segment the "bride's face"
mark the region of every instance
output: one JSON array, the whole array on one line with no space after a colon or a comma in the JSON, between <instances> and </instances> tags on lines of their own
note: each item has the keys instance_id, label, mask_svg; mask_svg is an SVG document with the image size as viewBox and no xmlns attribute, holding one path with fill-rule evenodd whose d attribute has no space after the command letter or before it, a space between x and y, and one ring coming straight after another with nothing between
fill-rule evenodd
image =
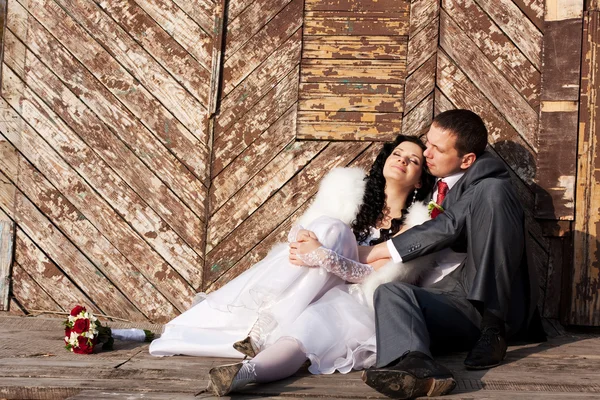
<instances>
[{"instance_id":1,"label":"bride's face","mask_svg":"<svg viewBox=\"0 0 600 400\"><path fill-rule=\"evenodd\" d=\"M383 174L388 184L392 181L401 186L411 190L421 186L420 181L423 163L423 150L415 143L406 141L399 144L393 151L386 161L383 170Z\"/></svg>"}]
</instances>

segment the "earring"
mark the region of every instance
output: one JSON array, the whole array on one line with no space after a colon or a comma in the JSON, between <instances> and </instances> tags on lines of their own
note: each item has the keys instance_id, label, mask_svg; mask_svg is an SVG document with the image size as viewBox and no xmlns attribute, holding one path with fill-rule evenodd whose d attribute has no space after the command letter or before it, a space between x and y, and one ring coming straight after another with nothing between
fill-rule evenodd
<instances>
[{"instance_id":1,"label":"earring","mask_svg":"<svg viewBox=\"0 0 600 400\"><path fill-rule=\"evenodd\" d=\"M418 191L418 190L419 189L415 188L413 197L412 202L413 205L415 203Z\"/></svg>"}]
</instances>

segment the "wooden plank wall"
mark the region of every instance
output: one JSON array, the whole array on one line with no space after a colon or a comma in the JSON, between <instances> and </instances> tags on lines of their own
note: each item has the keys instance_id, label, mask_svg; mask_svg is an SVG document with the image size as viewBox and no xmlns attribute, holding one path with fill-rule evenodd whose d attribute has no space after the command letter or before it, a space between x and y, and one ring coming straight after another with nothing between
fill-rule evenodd
<instances>
[{"instance_id":1,"label":"wooden plank wall","mask_svg":"<svg viewBox=\"0 0 600 400\"><path fill-rule=\"evenodd\" d=\"M9 0L0 101L0 217L16 223L11 312L24 313L39 310L63 311L80 301L97 312L132 320L165 321L187 308L197 290L214 291L261 259L275 243L282 241L294 221L307 207L323 175L334 166L369 165L383 141L400 131L414 135L424 133L434 114L455 107L474 109L488 124L493 151L511 167L520 196L528 209L529 242L540 274L544 316L558 317L563 266L570 242L564 238L571 222L540 224L533 218L536 205L542 211L545 193L557 218L572 219L573 158L564 157L553 171L551 148L558 148L559 131L551 124L561 122L561 129L572 129L574 108L572 70L557 82L550 79L574 53L560 50L561 31L574 35L574 0L414 0L410 1L266 0ZM559 150L567 153L574 136L569 130L569 143Z\"/></svg>"},{"instance_id":2,"label":"wooden plank wall","mask_svg":"<svg viewBox=\"0 0 600 400\"><path fill-rule=\"evenodd\" d=\"M13 274L13 301L23 311L41 310L66 311L78 301L101 313L132 320L165 321L187 308L202 280L209 177L209 133L207 128L214 22L212 1L113 0L9 0L0 104L0 214L16 223L16 250Z\"/></svg>"},{"instance_id":3,"label":"wooden plank wall","mask_svg":"<svg viewBox=\"0 0 600 400\"><path fill-rule=\"evenodd\" d=\"M306 208L310 199L316 192L319 179L334 166L369 165L378 147L368 142L334 142L322 140L296 140L296 132L302 120L299 104L299 85L302 56L304 5L302 0L256 0L229 3L225 45L221 104L215 122L207 237L205 273L205 289L210 291L220 287L262 258L275 243L286 240L286 236L293 222ZM307 7L317 10L332 6L328 0L307 2ZM342 35L346 25L336 25L334 19L328 32L337 38L336 29ZM305 25L305 30L318 29L317 24L328 21L313 19L314 28ZM371 51L376 54L381 47L374 46ZM327 44L330 54L335 44ZM351 46L345 52L354 52L356 48ZM321 87L333 87L328 82ZM339 62L332 58L325 62Z\"/></svg>"},{"instance_id":4,"label":"wooden plank wall","mask_svg":"<svg viewBox=\"0 0 600 400\"><path fill-rule=\"evenodd\" d=\"M426 132L430 125L434 114L434 91L436 83L436 73L439 32L439 16L440 2L436 0L416 0L411 2L410 13L410 26L408 44L407 78L406 77L402 133L407 134L420 135Z\"/></svg>"},{"instance_id":5,"label":"wooden plank wall","mask_svg":"<svg viewBox=\"0 0 600 400\"><path fill-rule=\"evenodd\" d=\"M584 23L583 39L580 120L579 153L577 180L575 229L574 234L574 253L571 292L571 309L567 320L570 324L600 326L600 263L598 255L599 246L598 241L599 227L600 181L597 172L599 161L600 144L598 140L600 133L600 117L599 113L600 97L600 4L596 1L588 1L588 7L583 19Z\"/></svg>"},{"instance_id":6,"label":"wooden plank wall","mask_svg":"<svg viewBox=\"0 0 600 400\"><path fill-rule=\"evenodd\" d=\"M166 321L187 308L197 290L214 290L261 258L275 242L283 239L291 224L317 190L319 179L335 165L369 165L379 145L363 142L296 141L304 2L300 0L244 0L225 2L186 0L9 0L0 106L0 217L16 223L11 312L65 311L80 302L96 312L130 320ZM394 46L383 49L393 60L373 60L372 65L397 63L399 81L376 90L400 90L407 45L400 34L408 25L407 3L402 3L397 17L382 20L393 33ZM361 33L374 43L360 56L375 59L383 50L375 35ZM399 110L389 113L371 112L373 118L399 122ZM371 101L384 103L392 97L377 93ZM332 6L312 1L314 9Z\"/></svg>"},{"instance_id":7,"label":"wooden plank wall","mask_svg":"<svg viewBox=\"0 0 600 400\"><path fill-rule=\"evenodd\" d=\"M536 198L536 217L554 220L574 220L575 199L576 150L577 146L580 69L582 30L583 2L579 0L547 0L544 14L543 65L541 96L540 125L538 141L539 151L537 159L537 182L540 193Z\"/></svg>"},{"instance_id":8,"label":"wooden plank wall","mask_svg":"<svg viewBox=\"0 0 600 400\"><path fill-rule=\"evenodd\" d=\"M409 18L410 4L409 0L340 0L306 0L305 4L298 112L297 137L301 139L352 140L389 140L402 131L402 114L407 62L407 41L410 24Z\"/></svg>"}]
</instances>

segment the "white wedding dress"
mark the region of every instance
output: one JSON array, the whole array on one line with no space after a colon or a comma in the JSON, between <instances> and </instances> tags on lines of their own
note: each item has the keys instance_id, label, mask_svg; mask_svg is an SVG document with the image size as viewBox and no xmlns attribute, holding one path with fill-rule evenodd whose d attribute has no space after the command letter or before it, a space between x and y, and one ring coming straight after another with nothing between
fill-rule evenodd
<instances>
[{"instance_id":1,"label":"white wedding dress","mask_svg":"<svg viewBox=\"0 0 600 400\"><path fill-rule=\"evenodd\" d=\"M208 294L204 300L168 323L161 337L150 344L150 354L157 356L181 355L243 358L242 354L233 348L233 343L245 339L250 333L258 349L264 349L284 337L295 339L311 362L309 371L315 374L341 372L367 368L375 364L375 326L371 297L379 284L397 279L409 282L418 282L426 274L431 275L430 261L423 258L403 264L391 262L373 273L370 266L358 263L358 249L356 240L348 224L356 217L364 192L364 171L357 168L335 168L322 181L316 199L299 221L305 228L315 232L323 247L313 252L310 264L320 267L300 267L289 263L289 246L285 243L275 246L265 258L215 292ZM426 205L419 203L410 208L404 225L409 227L422 223L429 218ZM299 225L290 232L288 240L293 242ZM367 242L379 236L379 232L373 229Z\"/></svg>"},{"instance_id":2,"label":"white wedding dress","mask_svg":"<svg viewBox=\"0 0 600 400\"><path fill-rule=\"evenodd\" d=\"M232 344L247 337L251 329L258 334L257 346L265 348L283 337L291 337L297 340L311 361L310 373L332 373L336 370L346 373L353 369L367 368L375 363L375 328L373 312L366 302L359 284L346 284L343 279L321 267L301 267L288 263L289 249L288 244L281 244L274 247L264 259L218 290L207 295L206 299L167 324L161 337L150 344L150 353L155 356L182 355L242 358L242 354L233 349ZM358 260L358 249L356 240L350 228L341 221L328 217L320 217L306 227L317 235L324 248L331 249L333 255L342 257L328 262L338 265L340 259L345 261ZM353 271L347 270L340 273L349 280ZM289 241L294 240L298 227L290 232ZM370 272L365 270L362 276Z\"/></svg>"}]
</instances>

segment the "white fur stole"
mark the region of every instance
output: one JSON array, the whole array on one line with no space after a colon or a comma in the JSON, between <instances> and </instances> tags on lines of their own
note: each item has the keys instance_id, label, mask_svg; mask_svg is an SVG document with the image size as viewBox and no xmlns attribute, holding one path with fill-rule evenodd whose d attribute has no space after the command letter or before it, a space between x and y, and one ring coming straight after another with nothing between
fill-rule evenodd
<instances>
[{"instance_id":1,"label":"white fur stole","mask_svg":"<svg viewBox=\"0 0 600 400\"><path fill-rule=\"evenodd\" d=\"M321 181L318 192L313 202L306 212L298 219L297 224L307 226L316 219L321 216L326 216L339 219L346 224L350 225L358 213L359 208L362 202L366 184L365 179L365 171L357 167L348 167L346 168L338 167L331 170Z\"/></svg>"}]
</instances>

